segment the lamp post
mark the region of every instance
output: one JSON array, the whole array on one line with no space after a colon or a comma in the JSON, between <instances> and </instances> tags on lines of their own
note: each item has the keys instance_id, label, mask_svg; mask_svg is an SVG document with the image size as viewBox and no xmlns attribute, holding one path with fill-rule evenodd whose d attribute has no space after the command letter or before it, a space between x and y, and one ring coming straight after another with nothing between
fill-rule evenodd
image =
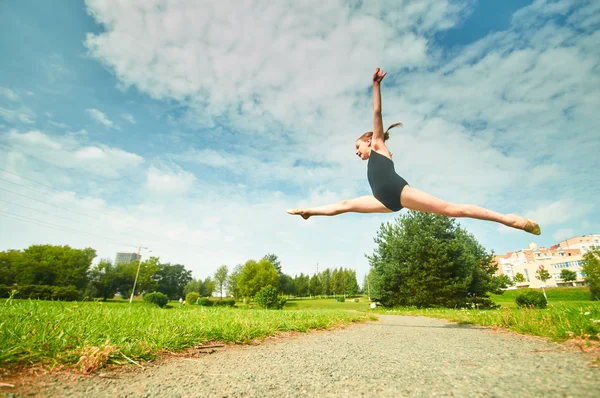
<instances>
[{"instance_id":1,"label":"lamp post","mask_svg":"<svg viewBox=\"0 0 600 398\"><path fill-rule=\"evenodd\" d=\"M138 257L137 255L138 265L136 275L133 286L132 292L130 298L130 303L131 305L134 296L136 284L137 284L137 280L139 275L141 260L141 249L149 249L146 247L139 246L138 249ZM152 252L151 250L148 252Z\"/></svg>"}]
</instances>

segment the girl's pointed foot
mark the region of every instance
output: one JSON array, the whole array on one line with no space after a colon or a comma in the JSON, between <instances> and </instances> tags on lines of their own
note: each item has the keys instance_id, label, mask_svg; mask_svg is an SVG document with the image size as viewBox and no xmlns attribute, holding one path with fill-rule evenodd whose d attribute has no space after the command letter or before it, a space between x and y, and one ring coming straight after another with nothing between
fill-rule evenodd
<instances>
[{"instance_id":1,"label":"girl's pointed foot","mask_svg":"<svg viewBox=\"0 0 600 398\"><path fill-rule=\"evenodd\" d=\"M541 230L538 224L533 221L529 219L527 219L527 221L523 229L525 231L531 233L535 235L539 235L541 234Z\"/></svg>"},{"instance_id":2,"label":"girl's pointed foot","mask_svg":"<svg viewBox=\"0 0 600 398\"><path fill-rule=\"evenodd\" d=\"M307 219L311 216L307 214L305 214L305 211L301 209L289 209L287 210L286 210L288 214L296 215L300 215L302 218L306 220Z\"/></svg>"},{"instance_id":3,"label":"girl's pointed foot","mask_svg":"<svg viewBox=\"0 0 600 398\"><path fill-rule=\"evenodd\" d=\"M538 224L530 219L524 218L514 214L510 214L509 217L513 218L511 222L514 228L520 229L532 234L537 235L541 235L541 230Z\"/></svg>"}]
</instances>

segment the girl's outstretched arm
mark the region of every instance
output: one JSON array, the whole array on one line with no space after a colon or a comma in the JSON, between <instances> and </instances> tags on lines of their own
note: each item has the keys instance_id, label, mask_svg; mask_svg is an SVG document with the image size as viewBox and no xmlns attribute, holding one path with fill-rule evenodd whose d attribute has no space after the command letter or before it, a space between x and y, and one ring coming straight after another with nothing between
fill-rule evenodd
<instances>
[{"instance_id":1,"label":"girl's outstretched arm","mask_svg":"<svg viewBox=\"0 0 600 398\"><path fill-rule=\"evenodd\" d=\"M384 135L382 119L382 111L381 100L380 83L388 72L383 72L380 68L376 68L375 72L373 76L373 108L374 116L373 137L373 141L374 149L378 149L380 147L384 145Z\"/></svg>"}]
</instances>

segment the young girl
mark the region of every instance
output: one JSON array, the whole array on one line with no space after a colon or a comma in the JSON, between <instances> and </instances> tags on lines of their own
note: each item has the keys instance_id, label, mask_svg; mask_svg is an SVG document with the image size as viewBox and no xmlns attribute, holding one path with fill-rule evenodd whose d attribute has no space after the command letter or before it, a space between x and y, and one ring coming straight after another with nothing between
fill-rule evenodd
<instances>
[{"instance_id":1,"label":"young girl","mask_svg":"<svg viewBox=\"0 0 600 398\"><path fill-rule=\"evenodd\" d=\"M312 216L332 216L348 212L365 213L391 213L405 208L425 212L429 212L451 217L465 217L496 222L537 235L541 233L539 225L531 220L512 214L503 214L470 204L455 204L447 202L410 186L405 180L396 173L390 152L385 143L389 136L389 129L403 124L393 123L384 133L382 121L380 84L387 72L383 72L380 68L376 68L373 78L373 93L374 123L373 132L368 132L359 137L355 144L356 154L363 160L368 160L368 168L367 175L373 194L318 207L286 210L290 214L299 215L306 219Z\"/></svg>"}]
</instances>

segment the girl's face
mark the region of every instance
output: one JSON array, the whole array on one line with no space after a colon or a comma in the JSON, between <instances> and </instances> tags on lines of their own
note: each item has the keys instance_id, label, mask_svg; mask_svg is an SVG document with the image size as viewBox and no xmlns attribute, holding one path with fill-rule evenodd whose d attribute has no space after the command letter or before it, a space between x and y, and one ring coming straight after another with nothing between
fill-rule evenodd
<instances>
[{"instance_id":1,"label":"girl's face","mask_svg":"<svg viewBox=\"0 0 600 398\"><path fill-rule=\"evenodd\" d=\"M361 140L357 140L355 145L356 151L356 155L360 157L362 160L366 160L369 158L371 149L371 140L370 137L367 141Z\"/></svg>"}]
</instances>

